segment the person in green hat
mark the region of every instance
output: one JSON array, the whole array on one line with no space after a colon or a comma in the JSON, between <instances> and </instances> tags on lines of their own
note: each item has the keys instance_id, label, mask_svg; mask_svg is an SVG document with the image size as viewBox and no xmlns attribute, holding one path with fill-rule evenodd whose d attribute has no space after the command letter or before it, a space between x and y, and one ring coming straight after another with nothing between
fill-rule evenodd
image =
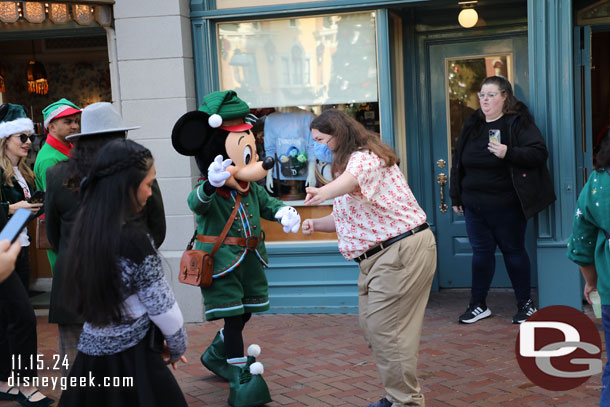
<instances>
[{"instance_id":1,"label":"person in green hat","mask_svg":"<svg viewBox=\"0 0 610 407\"><path fill-rule=\"evenodd\" d=\"M73 145L65 138L73 134L80 133L80 123L81 109L73 103L66 99L62 98L43 109L44 123L44 127L48 134L45 143L38 153L34 166L34 171L36 178L36 186L38 190L46 191L46 170L61 161L68 160ZM53 271L56 259L56 253L50 249L47 252L51 269Z\"/></svg>"},{"instance_id":2,"label":"person in green hat","mask_svg":"<svg viewBox=\"0 0 610 407\"><path fill-rule=\"evenodd\" d=\"M172 132L172 144L178 153L194 157L202 177L188 197L187 202L196 219L197 228L194 237L197 241L195 248L209 253L214 252L212 284L202 288L206 320L224 319L224 325L200 359L204 366L230 383L228 403L234 407L247 407L261 405L271 401L269 390L261 375L264 371L263 365L255 359L260 353L260 346L251 344L245 357L243 330L253 313L263 312L269 309L268 284L264 269L268 260L260 218L281 223L285 233L296 233L300 226L300 216L296 210L269 196L266 190L257 184L275 164L270 156L259 162L251 123L244 121L250 109L232 90L208 94L198 111L188 112L177 121ZM218 238L226 227L226 238ZM213 250L218 241L221 245Z\"/></svg>"}]
</instances>

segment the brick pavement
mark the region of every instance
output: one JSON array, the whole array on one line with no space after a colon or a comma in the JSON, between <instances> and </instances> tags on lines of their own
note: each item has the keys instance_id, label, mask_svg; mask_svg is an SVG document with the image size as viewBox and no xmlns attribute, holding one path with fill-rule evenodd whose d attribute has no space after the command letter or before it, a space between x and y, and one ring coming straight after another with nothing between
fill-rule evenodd
<instances>
[{"instance_id":1,"label":"brick pavement","mask_svg":"<svg viewBox=\"0 0 610 407\"><path fill-rule=\"evenodd\" d=\"M582 386L567 392L552 392L533 385L520 371L513 352L518 327L510 323L515 307L511 291L498 291L490 293L489 304L494 316L473 325L459 325L456 317L466 308L469 292L452 290L432 294L426 313L420 351L419 374L429 407L460 406L491 407L499 406L512 407L592 407L598 405L601 375L594 376ZM360 332L356 315L278 315L267 314L254 316L245 329L245 343L257 342L263 347L259 360L265 364L265 379L269 385L273 401L268 407L319 406L363 406L380 398L383 394L376 368ZM227 406L228 384L215 377L200 364L199 357L222 324L218 322L187 325L189 344L187 355L190 364L182 365L175 374L185 394L190 407L209 406ZM49 361L57 351L57 326L46 324L46 317L40 316L39 321L39 349ZM57 399L61 390L50 391L46 392ZM14 407L14 403L0 402L0 407ZM52 371L49 376L58 376Z\"/></svg>"}]
</instances>

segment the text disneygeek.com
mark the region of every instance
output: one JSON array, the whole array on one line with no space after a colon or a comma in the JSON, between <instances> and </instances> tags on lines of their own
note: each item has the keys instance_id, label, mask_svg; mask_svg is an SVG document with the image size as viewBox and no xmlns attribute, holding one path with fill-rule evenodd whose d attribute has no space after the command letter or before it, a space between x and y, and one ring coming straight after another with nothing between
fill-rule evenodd
<instances>
[{"instance_id":1,"label":"text disneygeek.com","mask_svg":"<svg viewBox=\"0 0 610 407\"><path fill-rule=\"evenodd\" d=\"M108 377L96 378L90 371L88 376L74 377L22 377L18 374L11 375L8 379L8 386L13 387L23 386L46 387L51 387L52 390L59 388L64 392L67 388L82 387L114 388L127 387L134 387L133 377Z\"/></svg>"}]
</instances>

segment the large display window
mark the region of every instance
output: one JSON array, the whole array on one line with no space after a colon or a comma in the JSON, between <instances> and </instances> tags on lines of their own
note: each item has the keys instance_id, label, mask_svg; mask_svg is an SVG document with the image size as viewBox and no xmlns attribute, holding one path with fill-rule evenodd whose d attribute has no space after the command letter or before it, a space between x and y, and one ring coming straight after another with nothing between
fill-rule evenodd
<instances>
[{"instance_id":1,"label":"large display window","mask_svg":"<svg viewBox=\"0 0 610 407\"><path fill-rule=\"evenodd\" d=\"M317 207L305 207L303 203L306 186L322 186L331 181L334 175L331 170L332 152L313 141L309 125L316 115L329 108L341 109L375 132L380 131L377 78L375 13L369 11L334 15L218 23L217 28L220 90L232 89L247 103L258 120L252 130L256 136L259 158L270 156L275 159L275 165L265 179L258 181L271 195L298 209L302 219L324 216L332 212L332 201ZM277 222L265 222L266 241L337 239L334 234L315 233L311 236L284 234Z\"/></svg>"}]
</instances>

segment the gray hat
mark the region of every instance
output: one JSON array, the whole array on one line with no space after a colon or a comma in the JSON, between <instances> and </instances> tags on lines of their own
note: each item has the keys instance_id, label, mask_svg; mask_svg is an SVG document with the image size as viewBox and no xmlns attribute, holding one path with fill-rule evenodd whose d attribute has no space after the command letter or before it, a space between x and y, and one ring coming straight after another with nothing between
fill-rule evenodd
<instances>
[{"instance_id":1,"label":"gray hat","mask_svg":"<svg viewBox=\"0 0 610 407\"><path fill-rule=\"evenodd\" d=\"M73 140L84 136L118 132L139 129L141 126L130 127L126 127L123 122L121 117L111 104L107 102L97 102L86 107L82 110L81 121L81 133L68 136L65 140L73 141Z\"/></svg>"}]
</instances>

